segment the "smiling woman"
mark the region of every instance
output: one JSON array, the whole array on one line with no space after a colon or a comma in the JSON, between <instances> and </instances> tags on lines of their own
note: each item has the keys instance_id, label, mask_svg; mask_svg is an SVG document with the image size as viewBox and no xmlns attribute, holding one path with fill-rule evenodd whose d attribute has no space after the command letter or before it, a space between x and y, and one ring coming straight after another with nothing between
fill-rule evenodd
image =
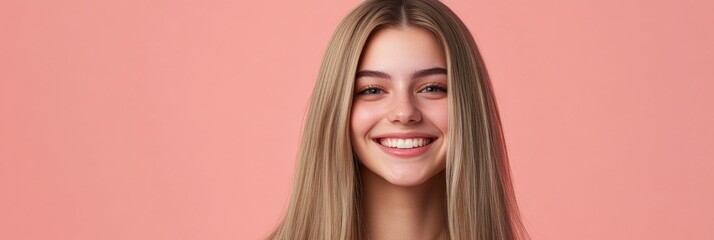
<instances>
[{"instance_id":1,"label":"smiling woman","mask_svg":"<svg viewBox=\"0 0 714 240\"><path fill-rule=\"evenodd\" d=\"M362 3L340 23L328 46L310 103L291 200L285 217L268 239L529 239L521 223L510 179L508 162L498 112L486 70L475 43L468 30L455 14L440 2L428 0L373 0Z\"/></svg>"},{"instance_id":2,"label":"smiling woman","mask_svg":"<svg viewBox=\"0 0 714 240\"><path fill-rule=\"evenodd\" d=\"M404 26L397 28L388 28L375 32L369 41L361 58L356 77L351 116L351 139L353 150L367 172L372 172L391 184L401 186L418 186L445 168L446 134L448 130L447 72L445 59L442 48L433 35L427 31L419 28ZM362 183L372 183L364 178L375 175L363 175Z\"/></svg>"}]
</instances>

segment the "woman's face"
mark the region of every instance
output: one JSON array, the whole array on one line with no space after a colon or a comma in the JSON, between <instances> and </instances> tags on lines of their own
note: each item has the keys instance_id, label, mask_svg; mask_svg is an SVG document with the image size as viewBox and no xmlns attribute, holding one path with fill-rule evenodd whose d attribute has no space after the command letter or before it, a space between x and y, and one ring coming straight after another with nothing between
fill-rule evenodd
<instances>
[{"instance_id":1,"label":"woman's face","mask_svg":"<svg viewBox=\"0 0 714 240\"><path fill-rule=\"evenodd\" d=\"M441 46L434 36L429 32L420 28L407 27L405 28L386 28L373 33L362 54L356 75L351 117L351 139L354 151L361 162L367 169L394 185L411 186L421 184L444 169L446 160L446 136L448 124L447 77L445 55Z\"/></svg>"}]
</instances>

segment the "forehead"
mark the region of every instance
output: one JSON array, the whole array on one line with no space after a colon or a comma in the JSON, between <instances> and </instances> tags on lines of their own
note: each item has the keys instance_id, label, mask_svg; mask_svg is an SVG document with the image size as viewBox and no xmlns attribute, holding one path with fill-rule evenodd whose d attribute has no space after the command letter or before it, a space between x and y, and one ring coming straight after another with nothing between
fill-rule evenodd
<instances>
[{"instance_id":1,"label":"forehead","mask_svg":"<svg viewBox=\"0 0 714 240\"><path fill-rule=\"evenodd\" d=\"M358 70L369 69L390 72L412 71L416 69L422 69L436 67L446 68L445 54L441 45L434 35L430 32L421 28L413 27L402 27L400 28L385 28L373 33L364 48L359 65Z\"/></svg>"}]
</instances>

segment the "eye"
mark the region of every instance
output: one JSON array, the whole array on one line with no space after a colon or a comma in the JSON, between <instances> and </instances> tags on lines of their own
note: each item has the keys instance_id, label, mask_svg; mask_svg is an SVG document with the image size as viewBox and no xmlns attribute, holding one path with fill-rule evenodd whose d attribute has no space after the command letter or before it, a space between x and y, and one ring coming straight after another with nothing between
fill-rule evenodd
<instances>
[{"instance_id":1,"label":"eye","mask_svg":"<svg viewBox=\"0 0 714 240\"><path fill-rule=\"evenodd\" d=\"M383 93L385 92L381 89L375 86L368 86L366 87L361 89L358 93L358 95L373 95Z\"/></svg>"},{"instance_id":2,"label":"eye","mask_svg":"<svg viewBox=\"0 0 714 240\"><path fill-rule=\"evenodd\" d=\"M442 84L434 82L430 83L429 83L419 92L434 93L438 93L442 92L446 93L447 92L446 88L447 87Z\"/></svg>"}]
</instances>

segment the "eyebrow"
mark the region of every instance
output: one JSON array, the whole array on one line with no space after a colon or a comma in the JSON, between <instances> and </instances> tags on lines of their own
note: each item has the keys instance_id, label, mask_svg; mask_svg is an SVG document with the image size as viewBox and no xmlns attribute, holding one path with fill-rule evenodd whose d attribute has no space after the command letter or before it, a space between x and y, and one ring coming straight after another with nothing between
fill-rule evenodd
<instances>
[{"instance_id":1,"label":"eyebrow","mask_svg":"<svg viewBox=\"0 0 714 240\"><path fill-rule=\"evenodd\" d=\"M428 76L430 75L447 74L447 70L443 68L439 67L435 67L433 68L420 70L412 74L412 78L418 78ZM356 73L355 78L357 79L363 77L373 77L387 79L391 79L391 76L386 73L381 71L371 70L361 70Z\"/></svg>"}]
</instances>

